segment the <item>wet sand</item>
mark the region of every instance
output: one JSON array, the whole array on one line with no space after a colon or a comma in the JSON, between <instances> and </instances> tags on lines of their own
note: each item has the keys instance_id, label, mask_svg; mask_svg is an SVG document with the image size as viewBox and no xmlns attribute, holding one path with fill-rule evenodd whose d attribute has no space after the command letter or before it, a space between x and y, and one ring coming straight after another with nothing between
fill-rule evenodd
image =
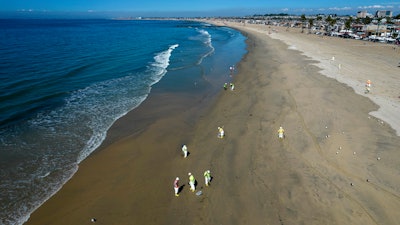
<instances>
[{"instance_id":1,"label":"wet sand","mask_svg":"<svg viewBox=\"0 0 400 225\"><path fill-rule=\"evenodd\" d=\"M352 87L325 76L317 61L299 52L301 47L283 43L292 40L323 52L323 48L315 48L317 43L329 46L337 52L335 59L327 62L337 62L349 70L380 71L384 68L394 73L383 73L378 77L383 81L397 73L400 69L389 60L373 53L369 54L357 47L351 48L347 40L315 37L290 31L286 34L274 28L262 27L245 27L240 24L227 24L241 30L248 36L248 53L238 65L234 91L222 91L216 101L207 101L187 111L173 104L191 101L178 96L154 95L152 99L117 122L110 131L105 146L82 163L77 173L61 190L34 213L26 224L92 224L90 218L97 218L96 224L360 224L398 224L400 201L400 151L400 138L388 123L372 116L370 112L378 110L379 106L362 93L357 95ZM198 183L197 188L203 194L199 196L189 190L187 172L193 173ZM180 177L182 188L179 198L174 196L173 181L176 176ZM213 178L209 187L204 186L203 171L210 169ZM190 155L185 160L182 156L180 148L182 143L187 144ZM281 124L285 128L285 140L277 140L277 130ZM217 138L217 126L224 126L226 136L222 139ZM136 121L144 124L144 129L137 130L130 125ZM361 72L359 80L360 85L367 79ZM342 63L340 52L346 52L347 58ZM360 54L363 61L375 63L358 64ZM378 48L389 55L391 49ZM161 110L171 112L162 116ZM149 119L137 121L140 116ZM379 88L374 86L371 95ZM373 86L378 78L372 78Z\"/></svg>"}]
</instances>

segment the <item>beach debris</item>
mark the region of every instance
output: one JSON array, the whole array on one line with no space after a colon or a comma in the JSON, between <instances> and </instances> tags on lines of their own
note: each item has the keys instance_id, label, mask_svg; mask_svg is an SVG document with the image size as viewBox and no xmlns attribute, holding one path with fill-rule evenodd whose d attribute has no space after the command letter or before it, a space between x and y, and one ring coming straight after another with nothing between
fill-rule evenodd
<instances>
[{"instance_id":1,"label":"beach debris","mask_svg":"<svg viewBox=\"0 0 400 225\"><path fill-rule=\"evenodd\" d=\"M335 59L335 57L333 55L331 59L333 62Z\"/></svg>"},{"instance_id":2,"label":"beach debris","mask_svg":"<svg viewBox=\"0 0 400 225\"><path fill-rule=\"evenodd\" d=\"M378 162L381 158L379 157L377 157Z\"/></svg>"},{"instance_id":3,"label":"beach debris","mask_svg":"<svg viewBox=\"0 0 400 225\"><path fill-rule=\"evenodd\" d=\"M96 218L91 218L91 222L95 223L97 220Z\"/></svg>"},{"instance_id":4,"label":"beach debris","mask_svg":"<svg viewBox=\"0 0 400 225\"><path fill-rule=\"evenodd\" d=\"M366 182L369 182L369 179L366 179Z\"/></svg>"},{"instance_id":5,"label":"beach debris","mask_svg":"<svg viewBox=\"0 0 400 225\"><path fill-rule=\"evenodd\" d=\"M325 126L325 129L329 128L327 127L329 126Z\"/></svg>"},{"instance_id":6,"label":"beach debris","mask_svg":"<svg viewBox=\"0 0 400 225\"><path fill-rule=\"evenodd\" d=\"M196 193L197 197L198 196L202 195L202 191L201 190L197 192Z\"/></svg>"},{"instance_id":7,"label":"beach debris","mask_svg":"<svg viewBox=\"0 0 400 225\"><path fill-rule=\"evenodd\" d=\"M337 150L336 154L340 153L338 152Z\"/></svg>"},{"instance_id":8,"label":"beach debris","mask_svg":"<svg viewBox=\"0 0 400 225\"><path fill-rule=\"evenodd\" d=\"M354 184L352 183L349 184L352 186L354 186Z\"/></svg>"},{"instance_id":9,"label":"beach debris","mask_svg":"<svg viewBox=\"0 0 400 225\"><path fill-rule=\"evenodd\" d=\"M339 149L340 150L343 148L340 146Z\"/></svg>"},{"instance_id":10,"label":"beach debris","mask_svg":"<svg viewBox=\"0 0 400 225\"><path fill-rule=\"evenodd\" d=\"M353 152L353 155L356 155L356 152Z\"/></svg>"}]
</instances>

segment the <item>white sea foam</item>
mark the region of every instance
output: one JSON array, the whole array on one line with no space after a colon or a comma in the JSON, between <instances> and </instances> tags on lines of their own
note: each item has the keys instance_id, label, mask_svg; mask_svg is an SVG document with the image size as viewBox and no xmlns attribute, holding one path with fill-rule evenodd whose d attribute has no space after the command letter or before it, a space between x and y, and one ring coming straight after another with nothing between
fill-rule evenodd
<instances>
[{"instance_id":1,"label":"white sea foam","mask_svg":"<svg viewBox=\"0 0 400 225\"><path fill-rule=\"evenodd\" d=\"M169 66L170 58L172 54L172 51L180 45L176 44L175 44L170 46L167 50L159 53L154 56L154 62L149 65L148 70L153 72L152 77L155 80L150 84L152 85L158 82L165 75L167 71L167 67Z\"/></svg>"},{"instance_id":2,"label":"white sea foam","mask_svg":"<svg viewBox=\"0 0 400 225\"><path fill-rule=\"evenodd\" d=\"M87 138L84 142L82 150L75 158L47 158L42 161L49 165L39 169L40 171L55 168L50 164L57 164L57 160L68 160L67 164L70 165L70 169L64 171L62 177L56 179L52 178L51 172L39 172L34 177L42 179L50 179L46 183L45 191L41 193L31 207L24 207L19 210L16 217L20 218L17 224L22 224L28 220L30 214L57 192L73 175L77 171L79 163L90 155L93 151L99 147L106 137L107 130L111 127L114 122L121 117L144 101L150 92L151 86L160 81L166 73L173 50L179 46L176 44L171 46L166 50L157 54L154 57L154 62L149 63L148 69L143 76L128 76L98 83L77 91L73 93L66 101L66 105L45 115L40 115L35 119L30 122L31 126L41 129L40 133L53 133L61 127L68 127L73 130L66 131L59 137L51 137L61 139L73 135L73 143L69 143L72 149L79 148L79 144L74 143L76 139L83 140ZM113 102L113 107L108 107L110 102ZM74 129L79 126L80 132ZM135 93L135 97L128 94ZM141 85L138 85L139 82L145 82ZM74 155L72 151L68 154Z\"/></svg>"},{"instance_id":3,"label":"white sea foam","mask_svg":"<svg viewBox=\"0 0 400 225\"><path fill-rule=\"evenodd\" d=\"M212 37L209 33L208 31L201 29L197 29L201 36L204 41L203 41L205 45L209 47L210 50L201 57L197 63L198 65L202 63L203 59L212 54L215 50L212 44Z\"/></svg>"}]
</instances>

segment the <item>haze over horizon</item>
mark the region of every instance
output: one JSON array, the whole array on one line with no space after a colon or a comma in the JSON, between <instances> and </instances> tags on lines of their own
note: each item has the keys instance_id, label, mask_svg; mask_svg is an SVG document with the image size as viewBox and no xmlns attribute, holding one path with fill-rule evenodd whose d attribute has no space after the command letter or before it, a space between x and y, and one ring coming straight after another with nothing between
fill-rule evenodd
<instances>
[{"instance_id":1,"label":"haze over horizon","mask_svg":"<svg viewBox=\"0 0 400 225\"><path fill-rule=\"evenodd\" d=\"M378 10L388 10L393 11L393 15L400 14L400 2L386 2L371 0L356 0L352 1L340 0L328 2L317 0L300 1L292 0L281 1L241 0L220 0L216 1L208 0L199 1L195 2L191 1L175 0L167 1L159 0L137 1L133 2L129 0L114 0L78 1L80 0L60 1L46 0L38 1L30 0L10 1L0 0L0 17L14 16L61 17L142 17L192 17L227 16L244 16L258 14L270 14L285 13L295 15L305 14L307 15L324 14L355 15L358 11L365 10L369 13L373 14Z\"/></svg>"}]
</instances>

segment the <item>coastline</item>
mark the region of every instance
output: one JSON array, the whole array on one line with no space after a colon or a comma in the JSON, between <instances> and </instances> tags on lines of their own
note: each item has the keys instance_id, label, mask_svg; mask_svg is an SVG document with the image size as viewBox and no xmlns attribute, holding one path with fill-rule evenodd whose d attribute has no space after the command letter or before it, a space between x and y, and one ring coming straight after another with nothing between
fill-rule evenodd
<instances>
[{"instance_id":1,"label":"coastline","mask_svg":"<svg viewBox=\"0 0 400 225\"><path fill-rule=\"evenodd\" d=\"M235 27L248 35L248 53L238 65L239 74L235 77L236 91L222 91L215 102L199 111L195 109L182 112L179 107L172 110L171 115L149 123L146 129L134 132L119 140L118 135L102 150L98 151L83 162L74 177L54 196L34 213L26 224L88 224L94 216L100 224L300 224L397 224L397 210L400 206L399 182L396 177L399 154L396 148L400 141L391 128L375 119L367 119L368 113L379 108L365 97L355 94L353 89L321 75L321 69L314 65L314 61L296 51L289 50L286 44L254 31ZM198 184L197 189L204 191L200 197L188 190L187 172L195 174ZM177 176L181 177L182 193L178 198L173 195L172 181ZM129 134L129 123L136 119L129 113L115 128L119 130L125 127ZM211 170L213 179L210 187L204 187L202 173L207 169ZM287 136L282 142L276 139L276 130L280 125L284 126ZM190 153L188 159L183 159L180 154L181 143L187 143ZM158 100L141 113L145 115L165 100L160 95ZM224 126L227 136L223 139L216 138L217 126ZM198 113L198 120L194 123L180 121L190 121L194 112Z\"/></svg>"}]
</instances>

